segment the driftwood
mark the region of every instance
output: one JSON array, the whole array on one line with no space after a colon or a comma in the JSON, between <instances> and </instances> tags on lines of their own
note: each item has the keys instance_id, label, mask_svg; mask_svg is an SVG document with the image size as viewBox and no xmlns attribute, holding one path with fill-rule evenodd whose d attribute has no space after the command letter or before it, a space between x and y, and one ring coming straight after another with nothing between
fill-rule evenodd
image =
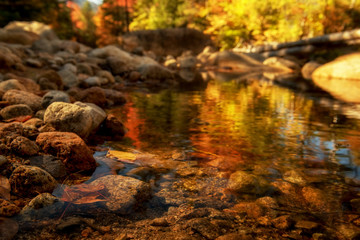
<instances>
[{"instance_id":1,"label":"driftwood","mask_svg":"<svg viewBox=\"0 0 360 240\"><path fill-rule=\"evenodd\" d=\"M303 54L310 53L322 48L330 46L339 45L360 45L360 29L356 29L354 30L337 33L333 33L311 38L290 42L281 43L257 46L251 48L243 49L234 49L235 52L243 52L260 53L265 57L290 55Z\"/></svg>"}]
</instances>

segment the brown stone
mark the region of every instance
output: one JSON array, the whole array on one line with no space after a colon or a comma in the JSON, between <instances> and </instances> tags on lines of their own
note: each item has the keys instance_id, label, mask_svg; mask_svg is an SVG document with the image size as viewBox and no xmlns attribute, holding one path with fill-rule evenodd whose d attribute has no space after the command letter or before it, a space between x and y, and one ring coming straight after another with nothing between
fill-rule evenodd
<instances>
[{"instance_id":1,"label":"brown stone","mask_svg":"<svg viewBox=\"0 0 360 240\"><path fill-rule=\"evenodd\" d=\"M84 102L87 103L93 103L101 107L104 107L107 103L107 101L105 93L103 89L99 87L92 87L90 88L89 88L80 92L78 96L78 101Z\"/></svg>"},{"instance_id":2,"label":"brown stone","mask_svg":"<svg viewBox=\"0 0 360 240\"><path fill-rule=\"evenodd\" d=\"M10 146L12 151L16 154L23 156L32 156L38 153L39 149L39 148L36 143L32 141L27 138L22 136L18 136L11 142Z\"/></svg>"},{"instance_id":3,"label":"brown stone","mask_svg":"<svg viewBox=\"0 0 360 240\"><path fill-rule=\"evenodd\" d=\"M109 114L106 119L105 121L104 130L105 134L110 134L113 136L123 137L126 132L125 126L123 124L120 118L113 114Z\"/></svg>"},{"instance_id":4,"label":"brown stone","mask_svg":"<svg viewBox=\"0 0 360 240\"><path fill-rule=\"evenodd\" d=\"M0 198L0 216L5 217L10 217L15 215L19 213L20 212L20 208L6 200Z\"/></svg>"},{"instance_id":5,"label":"brown stone","mask_svg":"<svg viewBox=\"0 0 360 240\"><path fill-rule=\"evenodd\" d=\"M80 137L74 133L68 132L45 132L38 135L36 142L44 152L52 155L56 156L61 159L69 171L73 172L82 171L93 171L96 167L96 163L91 151Z\"/></svg>"}]
</instances>

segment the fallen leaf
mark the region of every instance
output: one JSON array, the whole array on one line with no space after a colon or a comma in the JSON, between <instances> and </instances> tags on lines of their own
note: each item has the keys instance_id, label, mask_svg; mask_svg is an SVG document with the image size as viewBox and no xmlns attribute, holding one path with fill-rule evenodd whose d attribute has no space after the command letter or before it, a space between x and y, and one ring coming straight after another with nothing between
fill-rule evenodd
<instances>
[{"instance_id":1,"label":"fallen leaf","mask_svg":"<svg viewBox=\"0 0 360 240\"><path fill-rule=\"evenodd\" d=\"M106 191L106 190L105 186L100 184L95 186L86 184L78 184L80 185L67 186L64 188L64 192L61 198L59 198L63 201L68 202L75 204L86 204L98 202L107 201L107 200L104 195Z\"/></svg>"},{"instance_id":2,"label":"fallen leaf","mask_svg":"<svg viewBox=\"0 0 360 240\"><path fill-rule=\"evenodd\" d=\"M21 123L25 122L33 117L31 115L27 115L25 116L20 116L18 117L5 120L3 121L6 122L21 122Z\"/></svg>"},{"instance_id":3,"label":"fallen leaf","mask_svg":"<svg viewBox=\"0 0 360 240\"><path fill-rule=\"evenodd\" d=\"M132 163L137 159L136 154L135 154L128 152L121 151L115 150L109 150L106 156L107 157L111 158L112 157L118 159L119 161L123 161Z\"/></svg>"},{"instance_id":4,"label":"fallen leaf","mask_svg":"<svg viewBox=\"0 0 360 240\"><path fill-rule=\"evenodd\" d=\"M9 181L6 177L2 176L0 176L0 198L3 198L7 200L10 200L10 195L11 187Z\"/></svg>"}]
</instances>

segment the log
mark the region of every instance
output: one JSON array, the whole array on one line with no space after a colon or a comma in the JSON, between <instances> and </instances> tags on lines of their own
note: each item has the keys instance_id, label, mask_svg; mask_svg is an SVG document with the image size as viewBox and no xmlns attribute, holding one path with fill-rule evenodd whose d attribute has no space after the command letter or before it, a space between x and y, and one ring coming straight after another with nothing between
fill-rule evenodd
<instances>
[{"instance_id":1,"label":"log","mask_svg":"<svg viewBox=\"0 0 360 240\"><path fill-rule=\"evenodd\" d=\"M334 44L339 44L349 42L360 39L360 29L354 29L354 30L336 33L332 33L312 38L304 39L296 41L267 45L260 46L254 47L250 49L244 50L246 49L234 49L234 51L241 52L248 51L246 52L259 53L277 51L286 48L290 49L291 48L304 46L308 45L312 45L315 47L320 45L329 44L333 45Z\"/></svg>"}]
</instances>

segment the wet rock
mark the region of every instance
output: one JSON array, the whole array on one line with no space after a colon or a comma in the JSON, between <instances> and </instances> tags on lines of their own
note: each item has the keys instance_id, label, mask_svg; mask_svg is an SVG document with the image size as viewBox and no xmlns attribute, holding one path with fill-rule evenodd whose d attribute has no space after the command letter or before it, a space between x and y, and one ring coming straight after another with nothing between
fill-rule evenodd
<instances>
[{"instance_id":1,"label":"wet rock","mask_svg":"<svg viewBox=\"0 0 360 240\"><path fill-rule=\"evenodd\" d=\"M166 67L172 70L176 70L177 68L177 64L178 64L175 58L174 57L169 55L170 56L167 56L164 63L162 64Z\"/></svg>"},{"instance_id":2,"label":"wet rock","mask_svg":"<svg viewBox=\"0 0 360 240\"><path fill-rule=\"evenodd\" d=\"M12 152L18 155L23 156L32 156L38 153L39 149L39 148L36 143L32 141L27 138L22 136L18 136L12 141L10 145Z\"/></svg>"},{"instance_id":3,"label":"wet rock","mask_svg":"<svg viewBox=\"0 0 360 240\"><path fill-rule=\"evenodd\" d=\"M114 57L108 57L107 60L107 62L111 70L111 73L114 75L120 75L126 72L133 70L127 63L127 61L122 58Z\"/></svg>"},{"instance_id":4,"label":"wet rock","mask_svg":"<svg viewBox=\"0 0 360 240\"><path fill-rule=\"evenodd\" d=\"M63 102L70 103L70 98L68 94L62 91L53 90L48 92L43 96L42 101L42 107L46 109L51 103L56 102Z\"/></svg>"},{"instance_id":5,"label":"wet rock","mask_svg":"<svg viewBox=\"0 0 360 240\"><path fill-rule=\"evenodd\" d=\"M4 120L15 118L21 116L33 115L33 112L29 106L24 104L14 104L16 105L11 105L4 108L0 110L0 115Z\"/></svg>"},{"instance_id":6,"label":"wet rock","mask_svg":"<svg viewBox=\"0 0 360 240\"><path fill-rule=\"evenodd\" d=\"M338 235L338 237L351 240L355 239L359 239L360 237L360 228L356 227L352 225L340 224L342 225L337 226L336 228Z\"/></svg>"},{"instance_id":7,"label":"wet rock","mask_svg":"<svg viewBox=\"0 0 360 240\"><path fill-rule=\"evenodd\" d=\"M323 191L319 189L312 187L303 187L301 193L302 191L302 196L303 196L308 207L314 211L329 212L337 211L337 210L341 211L341 205L339 201L335 198L328 195Z\"/></svg>"},{"instance_id":8,"label":"wet rock","mask_svg":"<svg viewBox=\"0 0 360 240\"><path fill-rule=\"evenodd\" d=\"M37 195L39 193L48 192L52 192L55 188L57 184L56 180L48 173L44 170L40 168L33 166L28 166L22 165L15 169L10 177L9 181L11 185L12 192L17 195L26 197L33 196Z\"/></svg>"},{"instance_id":9,"label":"wet rock","mask_svg":"<svg viewBox=\"0 0 360 240\"><path fill-rule=\"evenodd\" d=\"M41 74L37 77L37 81L40 86L41 89L44 90L48 90L46 89L53 90L62 90L64 86L63 80L59 74L53 70L49 70Z\"/></svg>"},{"instance_id":10,"label":"wet rock","mask_svg":"<svg viewBox=\"0 0 360 240\"><path fill-rule=\"evenodd\" d=\"M209 221L208 219L200 218L190 219L186 224L186 226L199 234L207 239L216 239L221 233L220 229Z\"/></svg>"},{"instance_id":11,"label":"wet rock","mask_svg":"<svg viewBox=\"0 0 360 240\"><path fill-rule=\"evenodd\" d=\"M155 218L155 220L154 218L150 224L152 226L166 227L169 226L169 223L166 218Z\"/></svg>"},{"instance_id":12,"label":"wet rock","mask_svg":"<svg viewBox=\"0 0 360 240\"><path fill-rule=\"evenodd\" d=\"M303 220L301 220L296 222L295 227L298 228L307 230L311 230L313 231L317 229L318 227L319 229L319 224L315 222Z\"/></svg>"},{"instance_id":13,"label":"wet rock","mask_svg":"<svg viewBox=\"0 0 360 240\"><path fill-rule=\"evenodd\" d=\"M307 184L307 182L304 174L296 170L292 170L285 172L283 176L283 179L291 183L297 184L301 186L303 186Z\"/></svg>"},{"instance_id":14,"label":"wet rock","mask_svg":"<svg viewBox=\"0 0 360 240\"><path fill-rule=\"evenodd\" d=\"M244 171L238 171L232 174L231 173L228 184L228 188L236 192L240 193L257 194L261 195L265 193L265 192L269 190L269 185L266 180L262 178L246 172Z\"/></svg>"},{"instance_id":15,"label":"wet rock","mask_svg":"<svg viewBox=\"0 0 360 240\"><path fill-rule=\"evenodd\" d=\"M65 87L68 88L74 87L79 85L80 82L79 81L76 75L76 74L69 70L65 69L58 71L58 73L60 76Z\"/></svg>"},{"instance_id":16,"label":"wet rock","mask_svg":"<svg viewBox=\"0 0 360 240\"><path fill-rule=\"evenodd\" d=\"M43 132L45 133L40 133L36 140L36 142L45 153L50 154L56 156L62 160L68 170L72 172L85 171L94 171L96 167L96 163L91 151L80 137L73 133L67 132Z\"/></svg>"},{"instance_id":17,"label":"wet rock","mask_svg":"<svg viewBox=\"0 0 360 240\"><path fill-rule=\"evenodd\" d=\"M36 112L34 117L35 117L42 120L44 119L45 111L47 110L43 109L41 110L40 110Z\"/></svg>"},{"instance_id":18,"label":"wet rock","mask_svg":"<svg viewBox=\"0 0 360 240\"><path fill-rule=\"evenodd\" d=\"M6 92L3 97L3 100L7 101L11 104L25 104L27 105L35 112L41 109L42 108L41 103L41 97L29 92L17 90L10 90Z\"/></svg>"},{"instance_id":19,"label":"wet rock","mask_svg":"<svg viewBox=\"0 0 360 240\"><path fill-rule=\"evenodd\" d=\"M126 100L124 94L119 91L111 89L103 89L107 100L107 105L110 106L118 105L122 105L126 103Z\"/></svg>"},{"instance_id":20,"label":"wet rock","mask_svg":"<svg viewBox=\"0 0 360 240\"><path fill-rule=\"evenodd\" d=\"M66 176L66 168L63 162L59 159L51 155L43 155L39 156L33 157L29 159L32 166L36 166L41 168L45 170L49 173L55 178L61 178L65 176Z\"/></svg>"},{"instance_id":21,"label":"wet rock","mask_svg":"<svg viewBox=\"0 0 360 240\"><path fill-rule=\"evenodd\" d=\"M176 59L179 65L179 68L183 68L194 69L196 68L197 61L196 57L192 56L188 54L184 54Z\"/></svg>"},{"instance_id":22,"label":"wet rock","mask_svg":"<svg viewBox=\"0 0 360 240\"><path fill-rule=\"evenodd\" d=\"M308 62L302 67L301 72L303 78L307 80L312 80L312 74L315 70L316 69L320 66L321 66L321 64L317 62L313 61L309 61L311 62Z\"/></svg>"},{"instance_id":23,"label":"wet rock","mask_svg":"<svg viewBox=\"0 0 360 240\"><path fill-rule=\"evenodd\" d=\"M74 41L68 40L53 40L52 43L53 47L55 52L59 52L61 51L66 52L72 54L78 53L80 50L80 44Z\"/></svg>"},{"instance_id":24,"label":"wet rock","mask_svg":"<svg viewBox=\"0 0 360 240\"><path fill-rule=\"evenodd\" d=\"M105 94L104 89L103 89L99 87L92 87L82 91L78 94L78 96L77 100L83 102L88 103L92 103L98 105L96 106L104 107L107 103L106 95Z\"/></svg>"},{"instance_id":25,"label":"wet rock","mask_svg":"<svg viewBox=\"0 0 360 240\"><path fill-rule=\"evenodd\" d=\"M233 210L241 214L245 214L249 217L252 218L257 219L265 215L265 211L264 211L263 207L253 202L242 202L233 206Z\"/></svg>"},{"instance_id":26,"label":"wet rock","mask_svg":"<svg viewBox=\"0 0 360 240\"><path fill-rule=\"evenodd\" d=\"M259 198L254 202L258 205L261 206L266 215L273 217L276 217L277 213L277 208L278 210L279 206L277 202L274 198L267 196L265 197Z\"/></svg>"},{"instance_id":27,"label":"wet rock","mask_svg":"<svg viewBox=\"0 0 360 240\"><path fill-rule=\"evenodd\" d=\"M121 57L126 58L130 57L129 56L129 53L126 52L117 47L112 45L108 45L108 46L101 48L97 48L92 50L89 54L90 57L102 58L106 58L110 56L115 56L121 58Z\"/></svg>"},{"instance_id":28,"label":"wet rock","mask_svg":"<svg viewBox=\"0 0 360 240\"><path fill-rule=\"evenodd\" d=\"M8 218L6 218L0 217L0 239L5 240L9 240L13 239L16 234L17 234L19 227L17 222Z\"/></svg>"},{"instance_id":29,"label":"wet rock","mask_svg":"<svg viewBox=\"0 0 360 240\"><path fill-rule=\"evenodd\" d=\"M26 90L25 86L18 81L19 80L13 79L9 79L11 80L8 80L0 82L0 90L4 92L8 91L9 90L15 89L17 90L26 91Z\"/></svg>"},{"instance_id":30,"label":"wet rock","mask_svg":"<svg viewBox=\"0 0 360 240\"><path fill-rule=\"evenodd\" d=\"M70 63L66 63L63 67L64 70L67 70L75 74L77 73L77 67L74 65Z\"/></svg>"},{"instance_id":31,"label":"wet rock","mask_svg":"<svg viewBox=\"0 0 360 240\"><path fill-rule=\"evenodd\" d=\"M35 41L34 41L31 47L34 51L44 52L51 53L53 52L53 48L51 42L49 40L42 38L39 39Z\"/></svg>"},{"instance_id":32,"label":"wet rock","mask_svg":"<svg viewBox=\"0 0 360 240\"><path fill-rule=\"evenodd\" d=\"M110 134L115 137L122 137L126 133L126 129L120 118L113 114L110 114L106 117L105 122L105 123L102 129L101 128L101 132L108 135Z\"/></svg>"},{"instance_id":33,"label":"wet rock","mask_svg":"<svg viewBox=\"0 0 360 240\"><path fill-rule=\"evenodd\" d=\"M94 105L92 106L88 104L73 104L61 102L54 102L46 109L44 117L44 122L49 124L56 129L60 131L67 132L73 132L77 134L81 137L87 137L93 130L99 126L101 122L105 119L106 115L103 110L99 108Z\"/></svg>"},{"instance_id":34,"label":"wet rock","mask_svg":"<svg viewBox=\"0 0 360 240\"><path fill-rule=\"evenodd\" d=\"M110 175L99 178L89 184L95 186L99 184L103 184L107 189L110 195L107 202L105 202L106 206L109 210L115 211L121 214L128 214L132 212L134 208L140 207L142 202L146 201L150 198L150 194L151 190L150 185L144 182L130 177L126 177L118 175Z\"/></svg>"},{"instance_id":35,"label":"wet rock","mask_svg":"<svg viewBox=\"0 0 360 240\"><path fill-rule=\"evenodd\" d=\"M360 103L360 98L359 94L360 88L359 79L360 73L360 53L353 53L346 55L342 56L332 61L317 68L312 74L312 79L315 84L335 97L343 101L349 102Z\"/></svg>"},{"instance_id":36,"label":"wet rock","mask_svg":"<svg viewBox=\"0 0 360 240\"><path fill-rule=\"evenodd\" d=\"M274 219L271 221L275 228L279 229L284 230L291 228L294 223L294 222L290 215L284 215L279 217L278 217Z\"/></svg>"},{"instance_id":37,"label":"wet rock","mask_svg":"<svg viewBox=\"0 0 360 240\"><path fill-rule=\"evenodd\" d=\"M3 217L11 217L19 213L21 209L14 204L4 199L1 199L0 197L0 216Z\"/></svg>"},{"instance_id":38,"label":"wet rock","mask_svg":"<svg viewBox=\"0 0 360 240\"><path fill-rule=\"evenodd\" d=\"M11 50L3 46L0 46L0 64L2 67L3 68L7 69L11 68L15 68L20 64L21 66L21 59L16 55L11 52Z\"/></svg>"},{"instance_id":39,"label":"wet rock","mask_svg":"<svg viewBox=\"0 0 360 240\"><path fill-rule=\"evenodd\" d=\"M24 129L21 123L16 123L16 122L14 123L10 123L3 125L0 126L0 139L5 138L9 136L15 136L21 135L24 133Z\"/></svg>"},{"instance_id":40,"label":"wet rock","mask_svg":"<svg viewBox=\"0 0 360 240\"><path fill-rule=\"evenodd\" d=\"M59 201L59 199L49 193L41 193L32 199L21 211L22 214L30 212L33 210L36 210L44 208L50 206L55 203Z\"/></svg>"}]
</instances>

